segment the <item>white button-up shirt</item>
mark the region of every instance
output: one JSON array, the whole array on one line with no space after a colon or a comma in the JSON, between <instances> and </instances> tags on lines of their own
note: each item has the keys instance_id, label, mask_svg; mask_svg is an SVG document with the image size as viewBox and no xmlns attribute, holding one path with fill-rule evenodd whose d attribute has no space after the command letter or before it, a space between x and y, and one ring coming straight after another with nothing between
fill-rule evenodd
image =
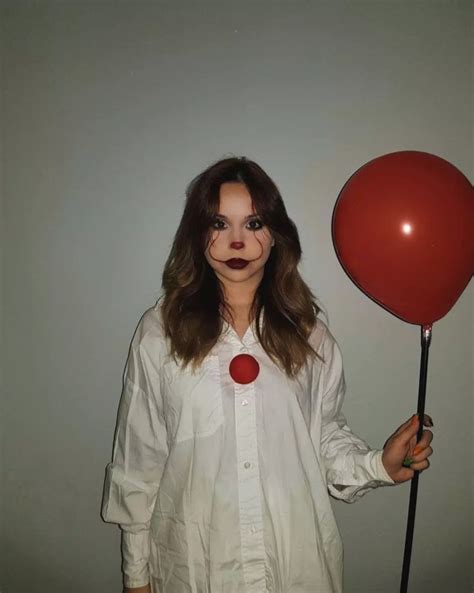
<instances>
[{"instance_id":1,"label":"white button-up shirt","mask_svg":"<svg viewBox=\"0 0 474 593\"><path fill-rule=\"evenodd\" d=\"M159 300L142 318L135 332L126 364L111 463L107 465L102 512L103 520L121 525L124 586L137 587L150 583L154 593L342 593L342 544L328 494L350 503L377 486L394 484L381 462L382 450L375 450L351 431L341 410L345 388L341 352L328 328L319 318L309 340L325 361L309 360L295 379L288 378L267 355L256 338L255 320L241 339L227 322L218 341L195 374L189 367L183 372L171 357L162 329ZM248 353L259 362L259 374L252 383L237 384L228 373L231 360L240 353Z\"/></svg>"}]
</instances>

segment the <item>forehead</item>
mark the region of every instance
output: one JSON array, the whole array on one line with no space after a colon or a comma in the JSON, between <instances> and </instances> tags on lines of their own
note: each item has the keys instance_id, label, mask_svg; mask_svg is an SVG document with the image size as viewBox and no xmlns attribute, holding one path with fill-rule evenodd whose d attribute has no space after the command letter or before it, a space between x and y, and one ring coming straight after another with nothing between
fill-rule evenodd
<instances>
[{"instance_id":1,"label":"forehead","mask_svg":"<svg viewBox=\"0 0 474 593\"><path fill-rule=\"evenodd\" d=\"M219 213L228 216L244 216L255 212L253 205L251 196L245 184L236 182L226 182L221 185L219 195Z\"/></svg>"}]
</instances>

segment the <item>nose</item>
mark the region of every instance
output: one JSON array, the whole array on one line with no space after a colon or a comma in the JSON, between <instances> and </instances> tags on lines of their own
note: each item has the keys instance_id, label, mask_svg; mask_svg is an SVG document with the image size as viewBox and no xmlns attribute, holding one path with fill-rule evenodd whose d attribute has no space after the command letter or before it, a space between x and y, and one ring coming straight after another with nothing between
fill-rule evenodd
<instances>
[{"instance_id":1,"label":"nose","mask_svg":"<svg viewBox=\"0 0 474 593\"><path fill-rule=\"evenodd\" d=\"M231 248L241 249L244 247L244 243L240 241L233 241L230 246L231 246Z\"/></svg>"}]
</instances>

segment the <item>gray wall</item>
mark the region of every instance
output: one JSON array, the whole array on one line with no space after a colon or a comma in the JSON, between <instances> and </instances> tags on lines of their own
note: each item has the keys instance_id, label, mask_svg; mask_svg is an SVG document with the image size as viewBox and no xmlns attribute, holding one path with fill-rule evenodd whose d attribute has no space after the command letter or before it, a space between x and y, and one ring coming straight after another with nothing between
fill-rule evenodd
<instances>
[{"instance_id":1,"label":"gray wall","mask_svg":"<svg viewBox=\"0 0 474 593\"><path fill-rule=\"evenodd\" d=\"M3 355L3 312L4 276L3 272L4 250L4 227L3 184L3 122L0 116L0 351ZM3 356L0 356L0 484L3 484L4 469L3 460L4 420L4 404L5 400L4 383L4 365ZM0 486L0 546L2 545L3 523L3 505L4 489ZM0 66L3 62L3 30L0 26ZM1 591L2 576L4 572L4 566L2 554L0 552L0 589ZM3 101L3 85L0 84L0 114Z\"/></svg>"},{"instance_id":2,"label":"gray wall","mask_svg":"<svg viewBox=\"0 0 474 593\"><path fill-rule=\"evenodd\" d=\"M304 253L301 271L328 311L331 326L343 350L348 386L346 413L353 428L377 448L416 407L420 329L397 320L370 301L351 283L336 259L330 236L331 213L339 191L352 172L371 158L400 149L424 150L442 156L472 177L471 3L467 2L160 2L42 2L3 4L3 215L6 222L0 245L4 252L1 302L3 323L2 450L1 593L118 592L121 586L118 528L103 523L99 515L105 464L109 461L124 362L131 336L140 316L159 294L161 273L182 209L185 184L209 163L230 153L243 154L258 161L280 185L289 213L299 227ZM431 469L421 477L410 589L419 593L471 592L472 462L472 283L453 310L435 325L430 357L427 411L434 417L435 449ZM398 591L410 485L373 492L352 506L333 501L345 545L347 593Z\"/></svg>"}]
</instances>

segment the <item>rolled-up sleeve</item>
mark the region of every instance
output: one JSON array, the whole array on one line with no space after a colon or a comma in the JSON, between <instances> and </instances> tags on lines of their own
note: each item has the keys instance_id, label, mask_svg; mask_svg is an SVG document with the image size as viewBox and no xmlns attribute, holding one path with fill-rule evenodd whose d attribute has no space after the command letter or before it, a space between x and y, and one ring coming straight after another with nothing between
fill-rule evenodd
<instances>
[{"instance_id":1,"label":"rolled-up sleeve","mask_svg":"<svg viewBox=\"0 0 474 593\"><path fill-rule=\"evenodd\" d=\"M138 330L131 345L125 369L113 447L112 461L107 465L102 504L102 518L107 522L119 524L122 532L121 544L123 581L125 587L140 587L149 583L150 523L161 478L168 455L166 425L164 420L162 403L159 366L146 347L142 336Z\"/></svg>"},{"instance_id":2,"label":"rolled-up sleeve","mask_svg":"<svg viewBox=\"0 0 474 593\"><path fill-rule=\"evenodd\" d=\"M336 341L327 329L323 341L323 353L324 361L322 365L320 385L322 389L321 412L321 452L326 471L327 484L329 492L333 497L349 503L354 502L369 491L380 486L396 485L386 471L382 461L383 450L373 449L361 438L352 432L342 411L345 394L345 382L341 352Z\"/></svg>"}]
</instances>

